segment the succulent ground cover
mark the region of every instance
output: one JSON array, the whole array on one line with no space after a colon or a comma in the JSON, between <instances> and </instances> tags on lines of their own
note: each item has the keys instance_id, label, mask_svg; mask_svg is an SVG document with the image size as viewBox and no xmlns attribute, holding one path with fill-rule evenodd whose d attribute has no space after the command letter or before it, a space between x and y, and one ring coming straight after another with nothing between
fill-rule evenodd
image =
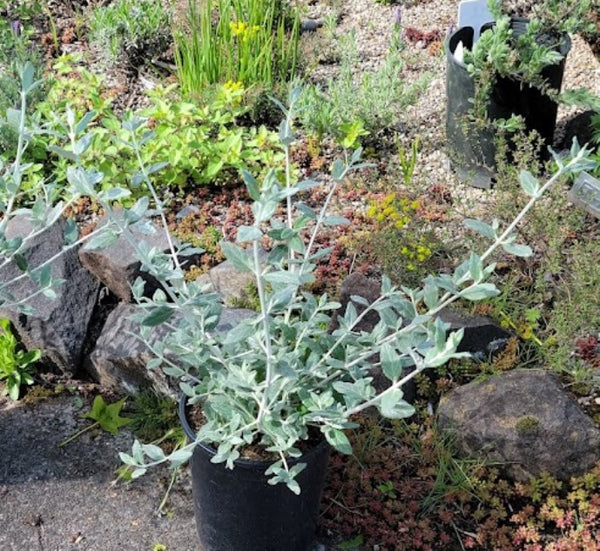
<instances>
[{"instance_id":1,"label":"succulent ground cover","mask_svg":"<svg viewBox=\"0 0 600 551\"><path fill-rule=\"evenodd\" d=\"M456 458L452 442L438 432L432 413L442 393L474 379L517 367L540 365L557 372L588 413L600 424L600 316L599 221L568 203L568 182L561 182L519 231L536 253L523 261L505 254L498 257L497 281L502 295L474 306L473 313L489 315L516 335L501 352L483 361L454 363L434 375L418 379L417 414L407 422L385 422L369 413L351 435L357 454L353 457L332 456L320 523L320 537L340 549L421 550L438 549L598 550L600 467L566 483L543 477L524 484L504 480L501 466ZM300 36L296 76L304 77L306 93L299 138L291 153L297 178L327 179L330 160L361 144L369 167L356 174L334 195L333 208L351 223L330 229L317 245L333 248L332 256L318 267L314 289L336 296L346 275L357 271L376 278L385 273L399 283L413 285L429 272L450 270L479 239L463 226L464 217L509 220L526 199L519 191L518 172L524 168L543 176L553 169L537 162L527 139L523 139L511 161L499 165L498 186L491 192L464 188L446 168L443 141L443 37L455 18L456 3L427 0L396 5L372 0L298 2L300 21L319 21ZM127 184L128 159L109 137L126 111L134 108L148 117L159 138L151 152L152 161L170 160L171 168L153 177L167 200L169 227L177 237L207 251L187 275L193 279L224 259L219 241L235 239L238 226L251 222L250 200L240 182L239 169L245 167L259 174L282 166L274 135L280 114L268 96L284 97L286 84L278 81L270 88L230 79L207 87L206 95L180 95L171 26L186 32L187 1L50 2L23 0L0 2L0 39L7 45L0 64L8 75L12 57L31 59L46 78L45 93L32 99L31 114L50 127L67 102L80 114L94 108L97 133L89 164L101 163L116 181ZM28 178L34 179L49 168L60 183L65 166L51 148L58 146L51 133L32 144ZM574 37L575 67L565 80L598 67L584 41ZM82 227L93 228L101 213L96 205L82 201L70 210ZM24 396L35 401L55 379L40 368L36 386ZM230 28L229 40L243 42L262 30L238 25ZM9 154L14 136L8 124L0 125L0 155ZM14 104L10 87L2 87L0 102L3 111ZM315 190L304 199L309 206L322 203L322 191Z\"/></svg>"}]
</instances>

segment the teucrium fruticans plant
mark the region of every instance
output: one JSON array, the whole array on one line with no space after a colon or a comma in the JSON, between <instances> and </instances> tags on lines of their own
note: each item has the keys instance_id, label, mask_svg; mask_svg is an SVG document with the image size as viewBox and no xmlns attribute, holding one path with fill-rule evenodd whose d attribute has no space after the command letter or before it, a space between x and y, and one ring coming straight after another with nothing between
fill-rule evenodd
<instances>
[{"instance_id":1,"label":"teucrium fruticans plant","mask_svg":"<svg viewBox=\"0 0 600 551\"><path fill-rule=\"evenodd\" d=\"M323 226L346 222L341 218L327 214L331 199L350 171L360 168L360 150L333 165L329 188L322 208L316 211L301 202L303 192L321 184L310 180L293 185L289 151L295 138L292 125L299 90L292 91L279 133L286 159L285 182L279 182L272 171L261 183L246 172L243 176L253 202L254 224L238 228L237 244L224 244L225 255L239 270L254 274L262 311L228 331L217 330L221 308L219 297L195 283L186 283L173 241L167 255L132 240L131 227L152 232L146 216L159 216L166 229L163 206L148 176L162 166L141 167L131 179L146 185L149 195L138 200L133 207L117 213L112 202L130 195L124 187L100 191L103 174L83 168L79 158L91 141L83 132L86 121L69 120L69 143L61 153L75 162L67 176L77 195L91 195L107 212L110 222L96 231L89 244L98 248L111 244L121 233L130 240L145 269L164 282L164 290L157 290L151 299L143 297L143 281L137 280L132 291L140 307L141 336L157 356L147 365L177 378L190 404L201 403L207 423L197 433L197 440L167 456L159 447L135 442L131 455L120 453L122 460L135 468L133 477L143 474L148 467L166 460L177 466L188 459L198 441L210 443L218 449L213 461L232 467L244 446L256 442L280 458L266 470L272 484L283 482L296 494L301 491L295 478L304 464L289 465L287 459L300 456L298 443L307 438L310 426L320 430L331 445L345 454L352 451L344 430L354 425L350 417L374 405L385 417L400 418L411 415L414 409L403 400L402 386L422 370L439 366L458 355L456 351L462 332L447 333L447 326L434 315L459 298L478 300L498 294L494 286L486 281L495 266L486 262L499 247L517 255L529 255L530 249L516 243L515 228L540 195L562 175L587 167L587 150L573 147L573 159L564 165L557 157L558 172L541 187L529 173L522 173L522 189L531 195L531 201L506 229L473 221L469 225L494 241L482 255L473 254L452 273L426 277L421 289L396 288L384 277L380 297L369 305L359 296L353 301L366 307L360 314L352 303L338 319L338 329L328 330L331 317L340 305L323 296L317 297L304 291L306 285L314 280L315 263L328 252L316 249L316 238ZM129 144L141 162L140 152L151 133L145 132L144 121L133 117L122 124L131 136ZM381 320L370 334L355 329L370 311L377 311ZM372 366L378 366L391 384L378 395L372 384ZM157 342L150 337L154 326L165 324L171 329L167 337ZM262 241L268 237L274 245L262 260Z\"/></svg>"},{"instance_id":2,"label":"teucrium fruticans plant","mask_svg":"<svg viewBox=\"0 0 600 551\"><path fill-rule=\"evenodd\" d=\"M142 299L139 287L135 289L137 298L148 312L140 321L147 327L142 334L157 356L148 366L179 378L189 403L201 403L207 423L197 433L197 440L214 444L218 452L212 460L232 468L244 445L257 442L281 458L267 469L271 483L284 482L294 492L301 491L294 478L303 468L302 462L289 468L287 458L299 456L298 442L308 437L309 427L318 427L332 446L345 454L352 451L344 430L353 426L351 416L375 405L384 417L403 418L413 414L413 407L403 400L402 385L427 368L437 367L458 356L456 350L463 332L447 333L447 327L435 314L458 299L478 300L497 295L497 288L485 281L495 268L486 262L499 247L514 255L528 256L530 248L517 244L514 230L542 193L564 174L581 169L588 152L573 146L573 159L566 164L557 158L559 170L542 186L526 171L520 176L523 189L532 199L509 226L501 231L496 221L491 225L471 220L468 225L494 241L482 255L473 254L452 273L427 277L421 289L395 288L384 276L380 297L370 305L359 296L352 299L366 308L359 314L352 303L338 320L338 329L328 331L332 313L340 306L325 296L315 297L302 289L314 280L315 263L328 252L315 249L316 237L324 225L345 223L343 219L327 214L331 199L350 171L360 168L360 149L344 162L338 160L332 166L332 180L322 208L317 212L301 202L302 193L320 184L310 179L293 185L289 169L289 149L294 140L292 124L299 91L292 91L280 130L280 139L287 159L286 182L280 183L271 172L262 183L246 172L243 177L253 202L254 224L238 228L237 244L225 243L222 250L238 270L254 274L261 307L260 313L226 332L217 331L220 307L217 296L199 293L174 274L173 304L159 291L152 300ZM166 458L160 449L135 443L132 455L121 454L123 461L137 467L136 475ZM149 344L150 327L163 322L171 325L172 333L158 345ZM356 331L358 324L371 310L379 313L380 321L371 333ZM376 365L390 381L390 387L377 395L370 375ZM178 463L191 453L194 443L167 459ZM261 244L267 236L275 244L263 261Z\"/></svg>"}]
</instances>

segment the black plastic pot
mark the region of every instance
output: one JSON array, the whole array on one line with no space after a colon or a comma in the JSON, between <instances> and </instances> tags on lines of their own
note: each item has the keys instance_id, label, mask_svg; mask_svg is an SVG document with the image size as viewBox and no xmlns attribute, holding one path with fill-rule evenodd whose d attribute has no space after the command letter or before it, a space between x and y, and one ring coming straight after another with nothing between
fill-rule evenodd
<instances>
[{"instance_id":1,"label":"black plastic pot","mask_svg":"<svg viewBox=\"0 0 600 551\"><path fill-rule=\"evenodd\" d=\"M234 470L227 469L223 463L215 464L210 462L216 451L209 446L198 443L190 460L196 522L202 551L307 551L313 545L320 500L325 478L330 447L325 440L316 447L303 455L300 459L290 460L289 464L300 462L307 463L307 467L296 477L302 491L298 497L283 484L269 485L264 474L270 463L245 460L236 461ZM195 440L195 435L186 418L186 396L179 401L179 414L182 425L188 439Z\"/></svg>"},{"instance_id":2,"label":"black plastic pot","mask_svg":"<svg viewBox=\"0 0 600 551\"><path fill-rule=\"evenodd\" d=\"M447 100L446 128L450 158L461 179L479 187L490 187L494 180L495 154L494 132L492 128L483 128L468 122L473 99L475 94L475 84L464 63L455 59L454 53L459 42L467 49L473 49L473 30L470 26L458 29L448 37L446 44L447 70L446 88ZM524 84L517 80L500 77L495 84L490 95L487 111L489 120L507 119L514 115L520 115L524 118L527 132L536 130L543 139L546 145L552 145L558 106L553 100L538 89ZM565 59L571 47L570 38L566 35L561 39L560 53L564 56L560 63L545 68L542 75L553 89L561 89ZM512 21L513 35L518 36L525 32L529 20L515 17ZM543 148L542 155L547 156L547 148Z\"/></svg>"}]
</instances>

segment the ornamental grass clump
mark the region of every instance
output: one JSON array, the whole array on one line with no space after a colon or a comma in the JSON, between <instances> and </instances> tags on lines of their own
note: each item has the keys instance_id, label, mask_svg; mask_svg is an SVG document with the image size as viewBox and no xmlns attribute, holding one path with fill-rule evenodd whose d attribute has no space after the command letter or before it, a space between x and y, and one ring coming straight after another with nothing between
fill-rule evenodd
<instances>
[{"instance_id":1,"label":"ornamental grass clump","mask_svg":"<svg viewBox=\"0 0 600 551\"><path fill-rule=\"evenodd\" d=\"M463 331L448 333L448 326L435 315L458 299L479 300L498 294L496 287L485 281L495 268L489 258L502 248L512 255L527 256L532 250L516 242L515 229L536 201L561 176L589 167L586 150L574 145L568 163L556 157L558 171L542 186L526 171L520 176L523 189L531 199L504 231L496 221L490 225L472 219L468 225L493 241L482 254L473 253L451 273L427 276L420 288L394 287L386 276L382 280L380 297L370 304L361 297L353 297L353 302L365 308L361 313L351 302L332 326L332 317L339 313L339 304L325 295L315 296L305 290L314 280L315 263L329 252L316 249L317 236L325 226L345 223L344 218L328 213L333 197L350 172L360 168L360 148L344 161L335 160L322 209L316 211L301 201L305 192L322 184L309 179L293 184L289 150L295 139L293 121L300 90L292 90L279 133L286 164L281 182L272 170L260 183L248 171L242 174L252 201L253 224L238 226L237 243L222 243L222 251L238 270L254 275L261 310L229 331L218 330L222 304L219 296L198 283L186 281L179 255L198 252L189 248L179 251L168 233L164 206L149 176L164 167L164 163L145 167L141 152L151 133L139 134L145 121L134 116L123 123L140 166L134 177L148 192L117 214L115 202L130 196L131 190L118 187L102 190L103 173L83 167L80 158L92 141L84 131L89 117L80 122L69 116L68 143L62 151L73 163L66 172L74 197L90 196L106 211L109 221L86 239L90 248L110 247L121 234L130 241L143 268L164 284L150 297L145 297L143 279L135 281L132 292L139 306L140 336L156 356L147 365L177 379L189 405L200 404L205 421L193 442L169 455L155 445L135 442L131 454L120 454L122 460L133 467L132 477L143 475L150 466L167 461L176 467L188 459L200 441L217 449L212 461L233 468L248 445L258 445L275 457L266 470L271 484L284 483L295 493L302 491L295 478L305 465L301 461L291 466L287 461L301 456L300 444L316 431L341 453L353 453L345 430L354 426L354 415L373 406L386 418L403 418L412 415L415 409L403 399L402 385L423 371L464 355L456 352ZM167 254L145 246L134 238L131 230L150 232L149 215L162 222L170 246ZM375 311L381 320L370 333L358 330L360 321ZM373 384L373 369L379 369L388 380L388 387L378 393ZM170 331L158 343L151 340L152 329L161 324ZM264 240L273 243L269 251L262 250Z\"/></svg>"},{"instance_id":2,"label":"ornamental grass clump","mask_svg":"<svg viewBox=\"0 0 600 551\"><path fill-rule=\"evenodd\" d=\"M182 90L186 95L200 95L208 84L226 83L248 87L257 85L269 89L278 83L287 81L295 72L297 61L297 49L299 33L299 16L284 0L221 0L199 3L194 0L189 0L186 24L187 30L174 32L177 72Z\"/></svg>"}]
</instances>

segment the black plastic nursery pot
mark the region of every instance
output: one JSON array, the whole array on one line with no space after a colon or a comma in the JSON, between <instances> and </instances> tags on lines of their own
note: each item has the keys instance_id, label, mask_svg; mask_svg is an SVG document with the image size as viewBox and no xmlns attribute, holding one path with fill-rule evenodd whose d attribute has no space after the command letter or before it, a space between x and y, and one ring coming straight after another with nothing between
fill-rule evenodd
<instances>
[{"instance_id":1,"label":"black plastic nursery pot","mask_svg":"<svg viewBox=\"0 0 600 551\"><path fill-rule=\"evenodd\" d=\"M446 43L447 71L446 85L447 99L446 128L449 153L453 167L457 172L460 179L477 187L490 188L494 180L496 147L494 129L469 123L469 112L472 108L475 91L475 83L464 62L457 60L454 55L460 41L467 50L472 49L474 32L470 26L458 29L449 36ZM527 132L537 131L546 145L552 145L558 106L556 102L536 88L513 79L499 77L491 92L487 107L487 115L490 120L507 119L514 115L521 115L524 119ZM552 89L560 90L563 78L565 59L571 47L571 41L567 34L561 38L559 50L563 57L560 63L545 68L542 75ZM525 32L529 20L521 18L512 18L512 26L514 37ZM546 159L548 149L544 146L542 154Z\"/></svg>"},{"instance_id":2,"label":"black plastic nursery pot","mask_svg":"<svg viewBox=\"0 0 600 551\"><path fill-rule=\"evenodd\" d=\"M320 500L324 484L330 448L325 439L316 447L305 453L301 458L291 460L287 463L305 462L308 466L298 475L297 480L301 488L301 494L297 496L283 484L269 485L265 473L270 463L238 459L233 470L227 469L223 463L215 464L209 460L217 453L208 445L198 444L190 460L196 524L202 551L306 551L313 547ZM186 397L182 396L179 403L179 417L188 439L195 440L195 434L188 421L186 414Z\"/></svg>"}]
</instances>

